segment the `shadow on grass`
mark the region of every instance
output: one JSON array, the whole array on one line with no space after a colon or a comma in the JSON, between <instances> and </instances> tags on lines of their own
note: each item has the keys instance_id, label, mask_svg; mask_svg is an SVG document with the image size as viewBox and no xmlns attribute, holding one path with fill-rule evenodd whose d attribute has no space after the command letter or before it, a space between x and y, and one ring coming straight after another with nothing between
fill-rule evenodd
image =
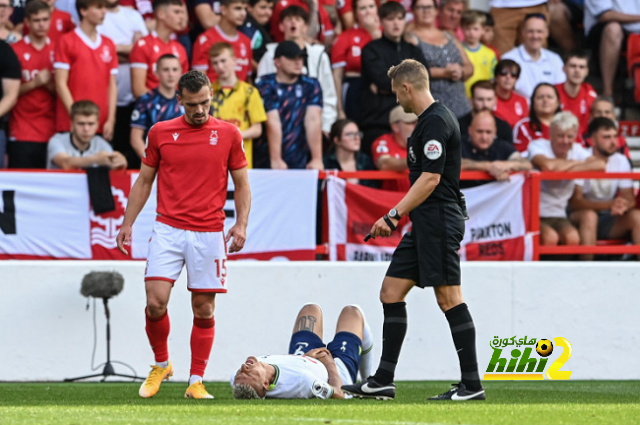
<instances>
[{"instance_id":1,"label":"shadow on grass","mask_svg":"<svg viewBox=\"0 0 640 425\"><path fill-rule=\"evenodd\" d=\"M138 396L139 383L0 383L0 407L94 406L137 406L141 407L162 405L181 406L195 405L199 406L210 405L219 407L226 406L325 406L350 404L357 405L417 405L441 406L447 402L427 402L428 397L446 391L449 382L419 382L399 382L397 400L386 402L367 400L233 400L228 383L212 382L206 384L209 391L216 396L216 400L193 400L184 398L186 383L165 383L158 394L152 399L143 399ZM471 406L479 404L507 405L564 404L637 404L640 399L640 381L545 381L543 382L488 382L484 384L487 392L487 401L482 403L474 402L464 404Z\"/></svg>"}]
</instances>

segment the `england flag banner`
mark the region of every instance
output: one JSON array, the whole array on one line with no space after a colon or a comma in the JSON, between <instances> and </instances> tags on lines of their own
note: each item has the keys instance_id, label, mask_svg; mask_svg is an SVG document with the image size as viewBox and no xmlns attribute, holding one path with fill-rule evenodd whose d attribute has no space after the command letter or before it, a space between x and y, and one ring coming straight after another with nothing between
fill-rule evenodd
<instances>
[{"instance_id":1,"label":"england flag banner","mask_svg":"<svg viewBox=\"0 0 640 425\"><path fill-rule=\"evenodd\" d=\"M122 225L129 196L138 173L110 172L111 190L115 205L114 211L96 215L91 208L86 174L82 172L0 172L0 259L54 259L145 260L156 215L157 199L155 183L147 203L134 223L130 248L131 256L124 256L116 247L116 237ZM239 253L229 255L230 259L243 260L315 260L318 172L313 170L248 170L252 199L245 248ZM234 225L236 216L233 198L233 183L230 177L225 208L225 234Z\"/></svg>"},{"instance_id":2,"label":"england flag banner","mask_svg":"<svg viewBox=\"0 0 640 425\"><path fill-rule=\"evenodd\" d=\"M466 232L460 248L461 259L469 261L519 261L532 259L533 240L529 230L529 183L523 174L512 175L508 182L492 182L478 187L462 190L465 194L470 220L465 222ZM371 228L374 222L385 214L403 198L404 193L384 191L348 183L331 175L328 179L326 191L328 231L325 238L328 243L330 261L389 261L393 252L405 233L411 230L411 223L405 215L400 222L397 229L390 237L373 239L365 243L364 238Z\"/></svg>"},{"instance_id":3,"label":"england flag banner","mask_svg":"<svg viewBox=\"0 0 640 425\"><path fill-rule=\"evenodd\" d=\"M90 225L89 221L90 205L87 178L86 173L9 172L1 172L0 177L0 258L9 259L46 259L50 258L71 259L92 259L92 252L90 242Z\"/></svg>"}]
</instances>

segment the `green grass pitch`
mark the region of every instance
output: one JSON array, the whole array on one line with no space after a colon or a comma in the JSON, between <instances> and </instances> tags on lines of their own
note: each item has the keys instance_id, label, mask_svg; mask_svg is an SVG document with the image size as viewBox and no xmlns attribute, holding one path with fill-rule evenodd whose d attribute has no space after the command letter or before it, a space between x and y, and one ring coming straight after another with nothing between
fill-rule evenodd
<instances>
[{"instance_id":1,"label":"green grass pitch","mask_svg":"<svg viewBox=\"0 0 640 425\"><path fill-rule=\"evenodd\" d=\"M425 398L447 390L449 382L399 382L397 400L384 402L369 400L284 400L234 401L227 383L206 383L207 389L215 396L215 400L193 400L183 399L186 383L164 383L158 395L151 399L141 399L137 393L139 384L127 383L86 383L82 384L42 383L0 383L0 424L62 424L69 425L92 424L166 424L197 425L213 423L220 424L374 424L515 424L519 425L580 424L625 424L640 423L640 381L485 382L488 400L484 402L427 402Z\"/></svg>"}]
</instances>

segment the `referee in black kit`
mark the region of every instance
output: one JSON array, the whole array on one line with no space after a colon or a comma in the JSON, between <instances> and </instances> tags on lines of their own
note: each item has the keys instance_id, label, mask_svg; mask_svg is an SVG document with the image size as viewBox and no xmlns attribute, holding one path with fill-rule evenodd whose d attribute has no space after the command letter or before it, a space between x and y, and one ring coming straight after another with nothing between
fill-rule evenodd
<instances>
[{"instance_id":1,"label":"referee in black kit","mask_svg":"<svg viewBox=\"0 0 640 425\"><path fill-rule=\"evenodd\" d=\"M372 238L389 236L395 229L402 216L409 214L412 222L412 231L405 234L395 251L383 282L380 294L384 312L382 352L380 363L375 375L357 384L341 387L345 392L357 397L389 400L395 397L394 373L407 328L406 296L413 287L433 287L439 306L448 320L461 367L461 381L448 391L428 400L485 400L485 393L479 378L475 344L475 327L468 308L462 299L459 248L463 238L466 209L459 187L461 167L461 151L459 126L455 115L441 103L434 100L429 90L429 77L424 65L414 60L408 59L389 69L388 74L392 82L392 89L405 112L419 114L418 122L408 142L408 160L411 188L399 203L373 225L370 234Z\"/></svg>"}]
</instances>

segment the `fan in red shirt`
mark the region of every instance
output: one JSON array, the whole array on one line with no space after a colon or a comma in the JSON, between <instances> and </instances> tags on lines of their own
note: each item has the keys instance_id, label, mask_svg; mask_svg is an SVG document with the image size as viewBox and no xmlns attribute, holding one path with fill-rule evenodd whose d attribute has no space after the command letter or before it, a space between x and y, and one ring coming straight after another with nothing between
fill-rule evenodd
<instances>
[{"instance_id":1,"label":"fan in red shirt","mask_svg":"<svg viewBox=\"0 0 640 425\"><path fill-rule=\"evenodd\" d=\"M246 9L248 0L221 0L221 17L219 25L209 29L199 36L194 44L192 66L194 69L206 72L211 81L217 81L217 76L212 66L209 66L209 51L213 45L219 42L227 42L233 47L236 58L236 76L243 81L247 81L251 73L253 56L251 41L247 36L237 30L239 26L243 25L247 13Z\"/></svg>"},{"instance_id":2,"label":"fan in red shirt","mask_svg":"<svg viewBox=\"0 0 640 425\"><path fill-rule=\"evenodd\" d=\"M583 52L575 51L568 54L565 60L564 71L567 77L566 82L555 86L559 93L562 110L571 112L579 119L579 135L586 134L589 121L590 109L592 104L596 98L597 94L591 85L585 82L585 80L589 72L588 63L588 55Z\"/></svg>"},{"instance_id":3,"label":"fan in red shirt","mask_svg":"<svg viewBox=\"0 0 640 425\"><path fill-rule=\"evenodd\" d=\"M515 93L514 88L519 77L521 69L519 64L512 60L506 59L498 61L495 70L495 85L497 102L494 111L495 116L504 120L514 129L516 124L524 118L529 116L529 109L528 100L519 94Z\"/></svg>"},{"instance_id":4,"label":"fan in red shirt","mask_svg":"<svg viewBox=\"0 0 640 425\"><path fill-rule=\"evenodd\" d=\"M544 139L549 140L550 132L550 123L556 113L561 112L558 92L554 86L548 83L540 83L535 88L532 95L532 107L528 118L524 118L517 123L513 130L514 140L514 145L519 152L526 154L529 143L538 139ZM578 136L581 141L581 135Z\"/></svg>"},{"instance_id":5,"label":"fan in red shirt","mask_svg":"<svg viewBox=\"0 0 640 425\"><path fill-rule=\"evenodd\" d=\"M406 172L408 169L407 160L407 140L411 135L417 123L418 117L412 113L406 113L401 106L396 106L390 113L389 121L392 129L392 133L384 134L374 141L372 145L372 158L377 168L383 171L389 171ZM406 193L410 188L410 182L408 178L395 180L383 180L382 190L398 191Z\"/></svg>"},{"instance_id":6,"label":"fan in red shirt","mask_svg":"<svg viewBox=\"0 0 640 425\"><path fill-rule=\"evenodd\" d=\"M118 248L127 256L130 243L133 223L148 199L157 173L157 218L149 245L149 251L145 273L145 285L147 297L146 316L146 330L156 363L138 392L142 398L152 397L158 392L161 382L173 375L173 367L169 359L167 342L170 328L167 306L171 290L185 264L187 271L187 285L192 294L192 309L194 316L191 338L191 367L189 383L185 397L204 399L214 398L206 390L202 381L213 343L215 331L214 310L216 293L225 293L227 242L233 237L229 252L239 252L244 246L251 198L241 133L234 125L210 117L209 110L213 94L209 79L200 71L190 71L181 77L178 84L178 102L185 108L185 114L177 118L156 123L149 131L139 176L132 188L122 226L117 237ZM228 173L230 173L235 187L236 222L225 237L224 232L225 214L223 209L227 198Z\"/></svg>"},{"instance_id":7,"label":"fan in red shirt","mask_svg":"<svg viewBox=\"0 0 640 425\"><path fill-rule=\"evenodd\" d=\"M54 8L56 0L43 0L48 6L50 10L50 21L51 23L47 34L51 42L56 45L62 35L73 30L75 26L69 13ZM25 11L25 24L23 27L23 34L26 35L30 34L31 29L26 23L26 8Z\"/></svg>"},{"instance_id":8,"label":"fan in red shirt","mask_svg":"<svg viewBox=\"0 0 640 425\"><path fill-rule=\"evenodd\" d=\"M358 106L360 95L361 73L361 55L362 49L368 42L381 36L380 24L375 0L353 0L353 6L356 10L356 16L357 24L351 28L344 31L338 36L336 42L331 50L331 59L334 79L336 84L338 99L338 117L346 117L359 121Z\"/></svg>"},{"instance_id":9,"label":"fan in red shirt","mask_svg":"<svg viewBox=\"0 0 640 425\"><path fill-rule=\"evenodd\" d=\"M95 28L103 22L106 11L106 0L77 0L76 5L79 12L81 21L79 27L61 37L55 51L55 82L58 99L56 110L56 132L66 132L70 130L70 119L69 112L72 104L77 100L90 100L97 104L100 109L100 115L98 133L102 133L103 137L108 140L112 140L115 120L117 97L117 88L115 76L118 71L118 59L115 45L109 38L101 36Z\"/></svg>"},{"instance_id":10,"label":"fan in red shirt","mask_svg":"<svg viewBox=\"0 0 640 425\"><path fill-rule=\"evenodd\" d=\"M22 68L20 96L10 115L9 124L10 131L9 136L10 142L8 146L9 162L9 168L46 168L47 150L47 143L55 131L55 101L53 77L53 60L54 54L53 45L47 37L49 31L51 12L48 5L40 0L32 0L25 6L25 28L30 28L30 35L26 36L20 41L11 45L14 50Z\"/></svg>"},{"instance_id":11,"label":"fan in red shirt","mask_svg":"<svg viewBox=\"0 0 640 425\"><path fill-rule=\"evenodd\" d=\"M172 54L179 59L183 70L189 70L189 64L186 50L176 39L175 33L183 29L186 18L185 10L181 0L157 0L153 3L155 18L155 31L139 40L133 47L129 57L131 65L131 78L133 95L137 98L158 87L159 81L155 73L157 60L165 54Z\"/></svg>"},{"instance_id":12,"label":"fan in red shirt","mask_svg":"<svg viewBox=\"0 0 640 425\"><path fill-rule=\"evenodd\" d=\"M279 25L280 23L280 15L283 10L291 6L299 6L309 13L310 11L309 5L303 0L280 0L275 3L273 13L270 22L270 28L272 39L273 41L278 43L284 40L284 34ZM330 47L333 41L333 38L335 31L329 15L324 7L319 7L317 13L316 18L318 26L318 30L317 39L326 46ZM310 27L313 25L314 17L310 15Z\"/></svg>"}]
</instances>

